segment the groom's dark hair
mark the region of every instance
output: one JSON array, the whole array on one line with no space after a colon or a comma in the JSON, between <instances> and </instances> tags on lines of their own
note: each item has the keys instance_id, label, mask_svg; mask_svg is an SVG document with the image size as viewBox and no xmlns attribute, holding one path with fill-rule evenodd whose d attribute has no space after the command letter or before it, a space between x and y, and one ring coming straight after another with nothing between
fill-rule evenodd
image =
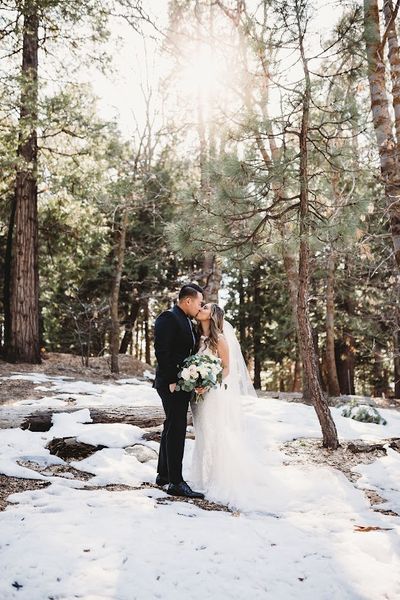
<instances>
[{"instance_id":1,"label":"groom's dark hair","mask_svg":"<svg viewBox=\"0 0 400 600\"><path fill-rule=\"evenodd\" d=\"M178 300L182 300L187 297L197 297L197 293L200 292L203 296L204 298L204 290L198 285L194 283L188 283L190 284L185 284L181 289L179 293Z\"/></svg>"}]
</instances>

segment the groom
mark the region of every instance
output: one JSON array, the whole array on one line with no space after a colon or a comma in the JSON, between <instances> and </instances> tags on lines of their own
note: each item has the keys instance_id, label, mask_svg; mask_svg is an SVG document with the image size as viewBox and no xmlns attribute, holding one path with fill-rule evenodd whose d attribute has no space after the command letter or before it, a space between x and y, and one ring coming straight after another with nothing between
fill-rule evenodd
<instances>
[{"instance_id":1,"label":"groom","mask_svg":"<svg viewBox=\"0 0 400 600\"><path fill-rule=\"evenodd\" d=\"M176 386L180 369L185 358L197 351L197 339L191 321L201 309L204 296L202 288L196 284L191 283L182 287L179 293L178 302L172 309L162 312L155 321L154 338L155 353L157 360L155 386L162 401L166 417L161 438L156 483L160 487L168 484L167 493L176 496L183 496L191 498L204 498L204 494L193 491L183 479L182 468L187 422L187 412L192 392L176 391Z\"/></svg>"}]
</instances>

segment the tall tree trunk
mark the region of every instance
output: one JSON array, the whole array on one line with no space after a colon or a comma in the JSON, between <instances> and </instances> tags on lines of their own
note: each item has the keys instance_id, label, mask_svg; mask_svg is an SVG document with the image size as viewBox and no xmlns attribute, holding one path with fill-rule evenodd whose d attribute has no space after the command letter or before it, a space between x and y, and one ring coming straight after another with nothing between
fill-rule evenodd
<instances>
[{"instance_id":1,"label":"tall tree trunk","mask_svg":"<svg viewBox=\"0 0 400 600\"><path fill-rule=\"evenodd\" d=\"M301 388L302 376L301 362L299 357L297 354L296 359L294 365L293 381L291 389L292 392L300 392ZM296 346L298 351L298 345L296 341Z\"/></svg>"},{"instance_id":2,"label":"tall tree trunk","mask_svg":"<svg viewBox=\"0 0 400 600\"><path fill-rule=\"evenodd\" d=\"M239 302L239 334L240 344L242 349L243 355L247 365L248 359L246 347L246 311L245 300L244 281L242 272L240 270L238 280Z\"/></svg>"},{"instance_id":3,"label":"tall tree trunk","mask_svg":"<svg viewBox=\"0 0 400 600\"><path fill-rule=\"evenodd\" d=\"M10 297L11 279L12 247L15 218L15 210L16 206L15 199L15 193L11 200L9 224L7 235L7 239L5 256L4 279L4 297L3 301L4 305L4 353L6 354L8 348L10 348L11 342L11 316Z\"/></svg>"},{"instance_id":4,"label":"tall tree trunk","mask_svg":"<svg viewBox=\"0 0 400 600\"><path fill-rule=\"evenodd\" d=\"M199 84L197 96L197 129L199 141L199 154L200 188L202 202L207 206L209 201L209 197L213 194L213 188L210 175L209 163L215 159L215 133L212 119L206 121L205 114L211 116L213 104L213 99L209 92L206 92ZM222 276L221 269L221 263L217 256L212 251L205 251L201 262L202 264L199 279L202 286L205 290L207 301L217 303ZM212 4L202 6L199 3L196 7L197 30L196 31L197 39L201 40L203 22L207 17L207 30L209 35L210 43L213 44L213 25L214 17ZM199 42L198 51L201 52L201 43ZM209 14L204 14L206 10Z\"/></svg>"},{"instance_id":5,"label":"tall tree trunk","mask_svg":"<svg viewBox=\"0 0 400 600\"><path fill-rule=\"evenodd\" d=\"M394 391L394 395L396 399L400 399L400 331L398 327L394 334Z\"/></svg>"},{"instance_id":6,"label":"tall tree trunk","mask_svg":"<svg viewBox=\"0 0 400 600\"><path fill-rule=\"evenodd\" d=\"M355 339L350 327L355 314L355 307L354 294L346 291L345 295L340 304L340 309L342 313L347 315L346 325L346 329L342 330L341 335L335 342L335 354L338 377L341 394L350 395L355 395L355 358L356 352ZM347 254L345 258L345 277L350 282L352 274L352 254Z\"/></svg>"},{"instance_id":7,"label":"tall tree trunk","mask_svg":"<svg viewBox=\"0 0 400 600\"><path fill-rule=\"evenodd\" d=\"M393 126L386 89L386 77L381 36L380 31L379 10L377 0L364 0L364 36L366 45L368 64L368 74L373 122L379 151L381 173L385 191L386 205L390 220L390 226L395 256L398 268L400 268L400 186L397 153L397 143L393 135ZM398 108L395 101L395 110Z\"/></svg>"},{"instance_id":8,"label":"tall tree trunk","mask_svg":"<svg viewBox=\"0 0 400 600\"><path fill-rule=\"evenodd\" d=\"M396 28L396 23L393 12L393 5L392 0L384 0L384 4L383 8L385 20L385 24L387 29L388 53L390 68L392 83L392 98L395 121L395 126L397 142L397 160L399 160L400 138L400 55L398 39Z\"/></svg>"},{"instance_id":9,"label":"tall tree trunk","mask_svg":"<svg viewBox=\"0 0 400 600\"><path fill-rule=\"evenodd\" d=\"M124 258L126 243L126 234L128 223L128 210L124 209L121 219L121 225L119 230L116 226L115 233L114 258L114 274L110 298L110 311L111 321L110 340L111 362L111 372L119 374L118 354L120 341L119 338L120 331L119 316L119 300L120 284L122 275Z\"/></svg>"},{"instance_id":10,"label":"tall tree trunk","mask_svg":"<svg viewBox=\"0 0 400 600\"><path fill-rule=\"evenodd\" d=\"M23 9L24 20L23 27L23 48L21 82L19 133L14 205L15 221L11 217L10 226L12 227L11 274L6 316L7 320L6 329L8 337L6 351L7 359L14 362L23 361L31 363L40 363L39 298L38 249L37 182L37 130L38 74L38 36L39 20L36 2L25 1Z\"/></svg>"},{"instance_id":11,"label":"tall tree trunk","mask_svg":"<svg viewBox=\"0 0 400 600\"><path fill-rule=\"evenodd\" d=\"M141 305L141 301L139 298L135 298L132 302L129 315L125 323L125 331L121 343L119 350L119 354L126 354L128 350L129 346L132 342L132 336L133 328L136 322L139 312Z\"/></svg>"},{"instance_id":12,"label":"tall tree trunk","mask_svg":"<svg viewBox=\"0 0 400 600\"><path fill-rule=\"evenodd\" d=\"M143 359L143 348L144 328L144 320L143 317L140 321L140 328L139 345L139 349L138 358L141 362Z\"/></svg>"},{"instance_id":13,"label":"tall tree trunk","mask_svg":"<svg viewBox=\"0 0 400 600\"><path fill-rule=\"evenodd\" d=\"M151 364L151 346L150 339L149 316L149 312L148 299L146 299L144 306L144 324L145 346L145 361L147 364Z\"/></svg>"},{"instance_id":14,"label":"tall tree trunk","mask_svg":"<svg viewBox=\"0 0 400 600\"><path fill-rule=\"evenodd\" d=\"M374 383L373 391L373 395L377 397L382 397L383 395L387 395L388 391L387 372L384 368L383 357L383 353L384 347L379 340L375 340L374 348L373 355L374 353L373 374L373 385Z\"/></svg>"},{"instance_id":15,"label":"tall tree trunk","mask_svg":"<svg viewBox=\"0 0 400 600\"><path fill-rule=\"evenodd\" d=\"M310 396L320 423L323 437L323 446L333 449L337 448L339 444L336 428L319 381L317 360L314 345L308 309L309 289L309 271L310 249L309 243L310 229L310 217L308 191L308 146L307 142L311 93L311 84L307 61L304 50L303 41L303 33L300 20L300 10L296 0L297 18L301 59L305 78L305 86L303 94L302 119L299 139L300 165L299 175L300 185L300 238L299 261L299 283L297 309L298 331L298 336L302 359L303 367L306 373Z\"/></svg>"},{"instance_id":16,"label":"tall tree trunk","mask_svg":"<svg viewBox=\"0 0 400 600\"><path fill-rule=\"evenodd\" d=\"M335 352L338 377L340 389L340 393L344 395L355 395L354 373L355 371L354 348L354 338L350 332L343 332L341 339L335 340Z\"/></svg>"},{"instance_id":17,"label":"tall tree trunk","mask_svg":"<svg viewBox=\"0 0 400 600\"><path fill-rule=\"evenodd\" d=\"M136 331L135 340L135 358L139 359L140 358L139 349L140 328L140 321L141 320L137 319L135 331Z\"/></svg>"},{"instance_id":18,"label":"tall tree trunk","mask_svg":"<svg viewBox=\"0 0 400 600\"><path fill-rule=\"evenodd\" d=\"M253 320L253 343L254 365L254 387L257 389L261 389L261 374L262 366L261 353L262 349L261 338L261 329L260 325L262 305L261 307L260 278L261 273L259 267L256 267L254 272L253 293L252 322Z\"/></svg>"},{"instance_id":19,"label":"tall tree trunk","mask_svg":"<svg viewBox=\"0 0 400 600\"><path fill-rule=\"evenodd\" d=\"M124 322L125 330L121 343L119 351L120 354L124 354L128 352L128 348L132 343L132 332L139 313L139 311L142 305L143 296L146 292L148 285L146 281L149 271L148 266L141 264L138 270L138 280L132 292L131 304L128 316Z\"/></svg>"},{"instance_id":20,"label":"tall tree trunk","mask_svg":"<svg viewBox=\"0 0 400 600\"><path fill-rule=\"evenodd\" d=\"M205 252L202 269L201 283L205 291L207 300L208 302L218 303L218 297L222 276L220 261L216 255L211 252Z\"/></svg>"},{"instance_id":21,"label":"tall tree trunk","mask_svg":"<svg viewBox=\"0 0 400 600\"><path fill-rule=\"evenodd\" d=\"M326 364L327 374L328 392L330 396L340 396L340 389L337 372L335 356L334 312L335 304L334 282L335 266L335 258L334 251L331 250L328 257L327 272L326 299Z\"/></svg>"}]
</instances>

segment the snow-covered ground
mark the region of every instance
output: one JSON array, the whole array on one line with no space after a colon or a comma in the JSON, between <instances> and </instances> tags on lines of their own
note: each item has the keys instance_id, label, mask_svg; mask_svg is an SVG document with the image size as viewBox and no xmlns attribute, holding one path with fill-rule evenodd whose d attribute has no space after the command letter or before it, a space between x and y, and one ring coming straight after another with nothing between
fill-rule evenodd
<instances>
[{"instance_id":1,"label":"snow-covered ground","mask_svg":"<svg viewBox=\"0 0 400 600\"><path fill-rule=\"evenodd\" d=\"M14 494L7 499L14 503L0 514L0 599L53 600L80 598L87 600L133 600L190 598L296 600L315 598L319 600L397 600L400 596L400 518L374 512L361 488L375 489L387 501L384 506L400 513L400 454L388 448L388 454L369 465L361 464L355 468L362 475L355 486L340 471L324 466L290 464L290 458L279 450L281 442L301 437L320 437L319 425L313 409L305 405L270 399L248 399L245 408L246 427L251 431L253 447L265 468L260 495L239 513L207 511L192 503L178 502L157 503L157 499L170 497L157 488L115 491L82 488L114 483L134 486L154 481L156 461L140 462L124 449L138 442L157 450L158 443L142 440L143 430L130 424L91 424L90 405L160 406L159 398L150 385L131 379L116 383L95 384L42 375L13 375L28 378L55 395L38 400L14 403L48 407L68 406L67 399L75 398L76 412L53 414L53 424L48 433L17 429L0 429L0 472L12 476L51 481L47 488ZM41 473L20 465L16 461L32 461L41 465L63 464L63 460L50 454L45 446L53 437L75 436L83 442L107 446L85 460L73 462L74 467L94 474L89 481ZM340 438L374 440L400 436L400 412L381 409L388 425L365 424L342 417L339 409L332 409ZM187 439L184 474L188 480L194 441ZM383 530L357 532L355 526L378 526Z\"/></svg>"}]
</instances>

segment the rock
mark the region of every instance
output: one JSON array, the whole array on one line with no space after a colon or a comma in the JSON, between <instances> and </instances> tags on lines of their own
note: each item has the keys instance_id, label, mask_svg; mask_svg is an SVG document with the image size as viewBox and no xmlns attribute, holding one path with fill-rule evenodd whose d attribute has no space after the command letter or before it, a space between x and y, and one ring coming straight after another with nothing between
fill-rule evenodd
<instances>
[{"instance_id":1,"label":"rock","mask_svg":"<svg viewBox=\"0 0 400 600\"><path fill-rule=\"evenodd\" d=\"M78 442L75 437L67 437L63 438L53 438L46 446L49 450L51 454L55 455L65 460L69 460L73 459L77 460L81 460L106 447L107 446L99 445L95 446L81 442Z\"/></svg>"},{"instance_id":2,"label":"rock","mask_svg":"<svg viewBox=\"0 0 400 600\"><path fill-rule=\"evenodd\" d=\"M128 454L136 457L139 462L144 463L150 460L159 458L157 452L151 448L142 444L134 444L133 446L129 446L124 449Z\"/></svg>"}]
</instances>

